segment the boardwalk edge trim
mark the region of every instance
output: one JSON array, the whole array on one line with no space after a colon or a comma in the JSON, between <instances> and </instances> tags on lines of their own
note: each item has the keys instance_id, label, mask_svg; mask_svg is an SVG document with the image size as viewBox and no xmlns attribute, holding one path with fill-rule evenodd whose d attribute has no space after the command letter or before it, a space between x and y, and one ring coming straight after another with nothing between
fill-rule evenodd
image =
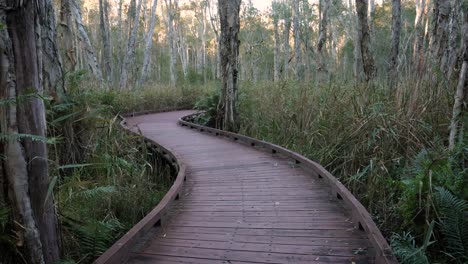
<instances>
[{"instance_id":1,"label":"boardwalk edge trim","mask_svg":"<svg viewBox=\"0 0 468 264\"><path fill-rule=\"evenodd\" d=\"M154 226L160 223L167 210L178 197L184 183L186 175L186 166L181 160L177 153L170 149L168 149L154 141L144 137L145 144L153 150L161 153L164 158L176 168L177 174L175 181L169 190L162 199L149 213L118 240L98 258L93 262L96 264L108 264L125 263L130 255L131 251L142 237ZM120 126L132 135L142 136L140 134L132 130L127 125L125 117L132 116L136 116L136 114L123 114L118 116L121 119ZM138 115L153 113L156 112L140 112ZM156 111L159 112L167 112L175 109L169 109L166 111Z\"/></svg>"}]
</instances>

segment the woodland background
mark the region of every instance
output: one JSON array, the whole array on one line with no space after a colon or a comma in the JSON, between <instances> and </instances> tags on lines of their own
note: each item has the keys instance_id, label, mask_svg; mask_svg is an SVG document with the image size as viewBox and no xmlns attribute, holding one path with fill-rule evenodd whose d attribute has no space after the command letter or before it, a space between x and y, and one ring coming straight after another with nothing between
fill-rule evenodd
<instances>
[{"instance_id":1,"label":"woodland background","mask_svg":"<svg viewBox=\"0 0 468 264\"><path fill-rule=\"evenodd\" d=\"M235 97L236 131L284 146L321 163L345 184L368 209L402 263L468 263L468 157L467 132L468 2L464 0L348 0L274 0L266 10L257 10L251 1L244 0L241 5L238 68L239 88ZM29 149L48 150L47 160L37 165L46 176L34 191L17 189L14 193L36 196L59 218L48 226L57 225L61 239L54 242L60 246L50 259L60 258L63 263L90 263L159 201L171 182L171 168L143 146L137 138L127 135L119 129L116 115L123 112L184 107L207 111L197 122L215 126L221 94L220 89L220 27L217 1L137 0L45 0L33 7L30 1L0 1L2 82L1 104L2 166L0 198L0 263L41 263L26 249L31 247L28 235L16 222L19 206L10 197L12 152L19 161L30 160ZM9 66L38 64L36 83L20 87L21 71ZM47 133L24 131L22 123L31 112L24 105L43 109L43 118L39 114L32 119ZM35 52L14 61L15 43L30 43L42 43L29 46ZM18 8L29 10L35 19L31 25L14 15ZM14 151L14 146L26 148L24 157ZM32 30L18 33L13 25Z\"/></svg>"}]
</instances>

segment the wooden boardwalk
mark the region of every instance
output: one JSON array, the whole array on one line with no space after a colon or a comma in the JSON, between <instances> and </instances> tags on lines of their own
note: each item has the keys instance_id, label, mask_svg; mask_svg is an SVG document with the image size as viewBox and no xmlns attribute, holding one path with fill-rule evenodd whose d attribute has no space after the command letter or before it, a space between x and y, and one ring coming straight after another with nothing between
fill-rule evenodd
<instances>
[{"instance_id":1,"label":"wooden boardwalk","mask_svg":"<svg viewBox=\"0 0 468 264\"><path fill-rule=\"evenodd\" d=\"M179 111L127 118L127 125L134 130L138 130L145 136L178 155L186 167L186 179L177 201L172 204L160 226L152 228L132 251L128 263L136 264L145 263L190 263L204 264L285 263L375 263L375 251L366 233L357 228L348 209L331 194L329 184L284 157L221 138L180 126L177 122L180 117L190 114L192 111Z\"/></svg>"}]
</instances>

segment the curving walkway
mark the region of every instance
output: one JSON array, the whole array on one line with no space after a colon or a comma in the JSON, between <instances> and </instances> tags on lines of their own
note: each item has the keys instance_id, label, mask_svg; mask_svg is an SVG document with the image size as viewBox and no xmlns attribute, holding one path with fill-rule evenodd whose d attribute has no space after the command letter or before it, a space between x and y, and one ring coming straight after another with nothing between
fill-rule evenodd
<instances>
[{"instance_id":1,"label":"curving walkway","mask_svg":"<svg viewBox=\"0 0 468 264\"><path fill-rule=\"evenodd\" d=\"M147 235L145 240L131 253L129 263L189 263L206 264L285 263L374 263L374 251L365 232L355 228L350 215L343 205L331 196L330 186L317 177L311 177L312 173L301 168L276 154L269 153L224 139L195 131L177 124L178 119L192 111L179 111L126 118L127 124L134 130L139 129L144 136L156 142L177 154L186 166L187 178L180 196L163 219L161 227L153 228Z\"/></svg>"}]
</instances>

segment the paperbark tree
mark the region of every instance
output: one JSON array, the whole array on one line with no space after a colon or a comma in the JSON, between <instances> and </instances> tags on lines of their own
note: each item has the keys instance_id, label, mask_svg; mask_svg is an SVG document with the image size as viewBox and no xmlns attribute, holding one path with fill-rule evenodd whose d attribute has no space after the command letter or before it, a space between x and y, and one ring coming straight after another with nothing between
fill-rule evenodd
<instances>
[{"instance_id":1,"label":"paperbark tree","mask_svg":"<svg viewBox=\"0 0 468 264\"><path fill-rule=\"evenodd\" d=\"M57 43L57 26L53 2L50 0L45 0L38 2L38 8L41 27L41 34L42 58L43 62L42 73L44 89L56 99L58 98L57 91L64 89L63 76L63 67L61 58Z\"/></svg>"},{"instance_id":2,"label":"paperbark tree","mask_svg":"<svg viewBox=\"0 0 468 264\"><path fill-rule=\"evenodd\" d=\"M367 20L367 12L368 0L356 0L356 10L358 18L358 44L360 47L361 55L361 59L364 71L366 83L372 80L376 72L376 70L370 48L370 41L369 28Z\"/></svg>"},{"instance_id":3,"label":"paperbark tree","mask_svg":"<svg viewBox=\"0 0 468 264\"><path fill-rule=\"evenodd\" d=\"M285 79L289 78L289 72L290 52L290 37L291 21L290 17L291 13L289 7L285 6L284 7L283 9L284 13L285 24L284 29L284 77Z\"/></svg>"},{"instance_id":4,"label":"paperbark tree","mask_svg":"<svg viewBox=\"0 0 468 264\"><path fill-rule=\"evenodd\" d=\"M128 80L128 72L135 59L136 47L136 42L139 24L140 12L141 10L142 0L138 0L138 4L136 6L135 12L133 20L133 26L129 37L126 51L124 57L122 65L121 73L120 78L120 86L119 84L121 90L125 89L129 89L128 84L127 86Z\"/></svg>"},{"instance_id":5,"label":"paperbark tree","mask_svg":"<svg viewBox=\"0 0 468 264\"><path fill-rule=\"evenodd\" d=\"M186 44L186 35L187 35L184 30L182 25L178 22L177 25L175 29L177 33L176 38L176 47L179 54L184 79L186 79L188 75L188 65L189 61L188 54L188 48ZM177 2L175 2L175 10L179 9L178 8Z\"/></svg>"},{"instance_id":6,"label":"paperbark tree","mask_svg":"<svg viewBox=\"0 0 468 264\"><path fill-rule=\"evenodd\" d=\"M101 64L103 67L103 74L105 79L109 82L112 76L112 51L110 39L110 35L108 11L108 0L99 0L100 27L101 38L102 42L101 59Z\"/></svg>"},{"instance_id":7,"label":"paperbark tree","mask_svg":"<svg viewBox=\"0 0 468 264\"><path fill-rule=\"evenodd\" d=\"M220 19L221 31L220 41L221 69L222 82L220 100L217 107L218 111L216 123L218 128L221 128L230 131L237 131L238 127L237 112L236 108L237 100L238 78L238 72L239 42L240 20L239 16L240 10L241 0L218 0L218 11Z\"/></svg>"},{"instance_id":8,"label":"paperbark tree","mask_svg":"<svg viewBox=\"0 0 468 264\"><path fill-rule=\"evenodd\" d=\"M94 48L91 43L82 21L80 6L77 4L76 0L61 0L61 39L63 55L64 67L66 71L72 71L80 69L88 69L98 80L102 81L102 72L97 61Z\"/></svg>"},{"instance_id":9,"label":"paperbark tree","mask_svg":"<svg viewBox=\"0 0 468 264\"><path fill-rule=\"evenodd\" d=\"M122 43L124 43L124 37L123 30L124 32L123 23L122 13L123 11L123 0L116 0L118 1L117 20L117 26L118 30L117 35L117 42L115 46L113 47L116 47L116 55L117 53L116 60L116 64L117 64L115 68L120 69L121 69L122 59L121 60L122 48Z\"/></svg>"},{"instance_id":10,"label":"paperbark tree","mask_svg":"<svg viewBox=\"0 0 468 264\"><path fill-rule=\"evenodd\" d=\"M7 27L0 30L0 95L1 101L12 100L18 102L9 104L0 108L0 132L9 137L0 142L0 147L6 158L1 160L3 182L7 184L9 201L13 214L14 226L17 237L17 245L24 250L26 261L33 264L55 263L59 262L59 248L56 215L52 195L47 196L49 183L47 149L44 139L46 133L45 110L43 101L39 98L43 93L42 76L43 58L41 34L42 26L50 27L47 16L54 12L44 12L44 5L38 5L36 1L14 1L0 0L0 23Z\"/></svg>"},{"instance_id":11,"label":"paperbark tree","mask_svg":"<svg viewBox=\"0 0 468 264\"><path fill-rule=\"evenodd\" d=\"M326 42L327 37L328 19L328 14L330 6L330 0L321 0L322 5L322 13L320 21L319 32L319 36L317 42L317 70L320 72L326 72L327 70L324 63L324 53L323 49Z\"/></svg>"},{"instance_id":12,"label":"paperbark tree","mask_svg":"<svg viewBox=\"0 0 468 264\"><path fill-rule=\"evenodd\" d=\"M433 21L433 29L431 42L430 46L431 46L432 57L437 66L439 65L440 70L445 73L446 71L445 64L446 66L446 59L444 55L445 51L448 47L449 31L449 18L451 9L450 6L450 0L435 0L434 4Z\"/></svg>"},{"instance_id":13,"label":"paperbark tree","mask_svg":"<svg viewBox=\"0 0 468 264\"><path fill-rule=\"evenodd\" d=\"M451 80L456 67L457 60L462 53L463 55L463 51L458 50L457 47L459 43L458 39L463 31L463 29L460 30L460 26L463 22L462 16L463 12L461 12L462 8L462 1L455 0L451 0L451 9L449 21L449 30L448 34L449 38L448 43L448 47L445 51L444 58L444 71L448 80Z\"/></svg>"},{"instance_id":14,"label":"paperbark tree","mask_svg":"<svg viewBox=\"0 0 468 264\"><path fill-rule=\"evenodd\" d=\"M299 11L299 0L293 0L293 29L294 45L294 49L296 68L296 77L298 80L302 79L303 72L302 61L301 42L300 38L299 19L300 16Z\"/></svg>"},{"instance_id":15,"label":"paperbark tree","mask_svg":"<svg viewBox=\"0 0 468 264\"><path fill-rule=\"evenodd\" d=\"M423 52L424 44L424 20L427 19L427 5L426 0L416 0L415 4L416 6L416 14L414 27L415 29L415 35L413 47L413 62L416 68L416 72L421 73L423 67L424 61L424 56Z\"/></svg>"},{"instance_id":16,"label":"paperbark tree","mask_svg":"<svg viewBox=\"0 0 468 264\"><path fill-rule=\"evenodd\" d=\"M220 36L218 27L216 23L214 22L219 21L212 12L211 10L212 6L211 0L208 0L208 11L210 19L210 23L213 31L215 33L216 41L216 65L215 78L218 79L220 78L221 74L220 49L219 45L220 41Z\"/></svg>"},{"instance_id":17,"label":"paperbark tree","mask_svg":"<svg viewBox=\"0 0 468 264\"><path fill-rule=\"evenodd\" d=\"M370 34L373 34L375 30L374 27L375 12L376 8L375 4L375 0L369 0L368 14L369 22L369 26Z\"/></svg>"},{"instance_id":18,"label":"paperbark tree","mask_svg":"<svg viewBox=\"0 0 468 264\"><path fill-rule=\"evenodd\" d=\"M274 47L274 82L279 81L280 77L280 48L281 42L280 44L279 28L279 24L278 26L279 20L279 5L277 1L273 1L272 4L272 14L274 30L274 42L275 40Z\"/></svg>"},{"instance_id":19,"label":"paperbark tree","mask_svg":"<svg viewBox=\"0 0 468 264\"><path fill-rule=\"evenodd\" d=\"M143 85L147 78L151 57L151 51L153 42L153 38L154 30L156 22L156 14L157 0L153 0L153 2L151 12L151 18L149 28L145 38L145 49L143 58L143 62L139 84L140 86Z\"/></svg>"},{"instance_id":20,"label":"paperbark tree","mask_svg":"<svg viewBox=\"0 0 468 264\"><path fill-rule=\"evenodd\" d=\"M461 142L463 136L466 116L468 108L468 14L464 12L463 17L464 24L463 22L463 55L462 66L460 72L457 88L455 96L452 116L450 129L449 142L449 148L452 149L456 146L457 142Z\"/></svg>"},{"instance_id":21,"label":"paperbark tree","mask_svg":"<svg viewBox=\"0 0 468 264\"><path fill-rule=\"evenodd\" d=\"M396 79L397 75L397 69L399 50L401 30L401 0L392 0L392 33L391 50L391 54L389 68L390 75L391 80Z\"/></svg>"},{"instance_id":22,"label":"paperbark tree","mask_svg":"<svg viewBox=\"0 0 468 264\"><path fill-rule=\"evenodd\" d=\"M168 34L168 38L170 54L170 63L169 67L170 73L170 80L172 85L175 85L177 80L177 70L176 65L177 53L175 37L174 23L175 9L175 5L177 4L177 0L171 1L173 0L165 0L166 6L167 18Z\"/></svg>"}]
</instances>

